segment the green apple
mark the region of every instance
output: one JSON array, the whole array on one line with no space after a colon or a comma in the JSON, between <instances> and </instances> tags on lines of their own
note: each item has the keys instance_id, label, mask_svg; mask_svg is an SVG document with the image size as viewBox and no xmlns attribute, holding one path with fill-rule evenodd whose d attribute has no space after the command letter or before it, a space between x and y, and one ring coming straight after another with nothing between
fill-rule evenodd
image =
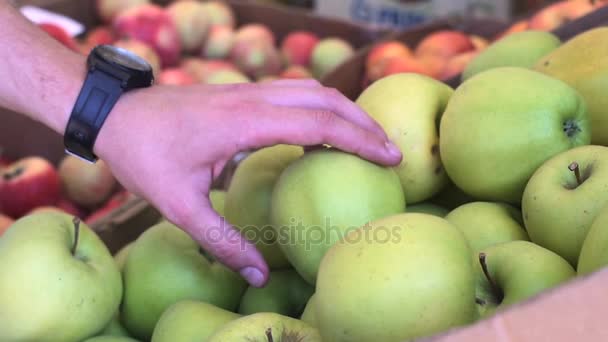
<instances>
[{"instance_id":1,"label":"green apple","mask_svg":"<svg viewBox=\"0 0 608 342\"><path fill-rule=\"evenodd\" d=\"M57 212L45 212L26 216L15 222L11 227L0 239L0 318L0 341L15 341L58 342L79 341L95 335L104 328L118 309L123 291L120 273L109 251L96 234L85 224L72 216Z\"/></svg>"},{"instance_id":2,"label":"green apple","mask_svg":"<svg viewBox=\"0 0 608 342\"><path fill-rule=\"evenodd\" d=\"M277 229L278 243L295 269L309 284L314 284L321 259L329 248L344 237L345 233L376 219L403 212L406 206L403 192L397 175L392 169L379 166L350 154L333 150L318 150L307 154L290 165L281 175L274 189L271 204L271 217L273 228Z\"/></svg>"},{"instance_id":3,"label":"green apple","mask_svg":"<svg viewBox=\"0 0 608 342\"><path fill-rule=\"evenodd\" d=\"M225 216L225 204L226 192L224 191L216 190L212 190L209 194L210 199L212 206L213 209L221 216Z\"/></svg>"},{"instance_id":4,"label":"green apple","mask_svg":"<svg viewBox=\"0 0 608 342\"><path fill-rule=\"evenodd\" d=\"M162 315L156 326L152 337L151 342L184 342L205 341L220 328L229 322L235 320L241 316L237 314L207 303L189 300L185 300L177 303L168 308Z\"/></svg>"},{"instance_id":5,"label":"green apple","mask_svg":"<svg viewBox=\"0 0 608 342\"><path fill-rule=\"evenodd\" d=\"M463 233L474 253L495 244L519 240L529 241L528 235L523 227L523 220L521 212L516 208L510 205L501 203L481 202L474 202L462 206L449 213L445 218Z\"/></svg>"},{"instance_id":6,"label":"green apple","mask_svg":"<svg viewBox=\"0 0 608 342\"><path fill-rule=\"evenodd\" d=\"M608 27L598 27L584 32L566 42L560 47L540 60L536 66L536 70L563 81L575 88L583 97L588 108L592 131L592 144L608 146L608 117L605 112L608 107L608 98L605 94L608 84L608 38Z\"/></svg>"},{"instance_id":7,"label":"green apple","mask_svg":"<svg viewBox=\"0 0 608 342\"><path fill-rule=\"evenodd\" d=\"M585 238L594 219L608 202L608 194L605 190L608 186L608 147L590 145L573 149L558 155L545 163L538 169L530 180L525 190L522 203L525 225L531 240L535 243L559 254L573 265L577 265L579 255Z\"/></svg>"},{"instance_id":8,"label":"green apple","mask_svg":"<svg viewBox=\"0 0 608 342\"><path fill-rule=\"evenodd\" d=\"M313 327L318 327L318 325L316 321L315 307L314 300L315 297L314 294L310 298L302 314L301 319L304 322L308 324Z\"/></svg>"},{"instance_id":9,"label":"green apple","mask_svg":"<svg viewBox=\"0 0 608 342\"><path fill-rule=\"evenodd\" d=\"M319 270L314 303L317 324L324 341L393 341L410 340L427 336L473 322L477 316L475 304L475 281L471 250L461 232L444 219L425 214L407 213L378 220L347 235L344 241L333 246L324 257Z\"/></svg>"},{"instance_id":10,"label":"green apple","mask_svg":"<svg viewBox=\"0 0 608 342\"><path fill-rule=\"evenodd\" d=\"M555 287L573 278L577 274L568 262L558 255L529 241L513 241L491 246L478 253L477 271L477 284L476 295L482 316L488 316L511 305L521 302L542 292Z\"/></svg>"},{"instance_id":11,"label":"green apple","mask_svg":"<svg viewBox=\"0 0 608 342\"><path fill-rule=\"evenodd\" d=\"M300 146L278 145L254 152L240 163L233 177L226 196L225 214L228 221L237 228L240 228L244 236L255 242L258 249L262 254L271 269L280 269L289 268L289 262L277 244L275 232L271 225L270 216L270 207L273 188L280 175L289 164L303 155L303 150Z\"/></svg>"},{"instance_id":12,"label":"green apple","mask_svg":"<svg viewBox=\"0 0 608 342\"><path fill-rule=\"evenodd\" d=\"M561 45L560 39L550 32L529 30L508 35L492 44L483 51L468 64L462 75L462 79L466 80L482 72L493 68L502 67L518 67L531 68L535 66L539 59L556 49Z\"/></svg>"},{"instance_id":13,"label":"green apple","mask_svg":"<svg viewBox=\"0 0 608 342\"><path fill-rule=\"evenodd\" d=\"M242 341L287 342L291 341L298 342L322 342L317 330L302 321L292 318L274 313L257 313L240 318L228 323L221 328L206 341L209 342L233 342Z\"/></svg>"},{"instance_id":14,"label":"green apple","mask_svg":"<svg viewBox=\"0 0 608 342\"><path fill-rule=\"evenodd\" d=\"M408 213L421 213L428 214L444 218L449 212L449 210L434 204L430 203L422 203L406 207Z\"/></svg>"},{"instance_id":15,"label":"green apple","mask_svg":"<svg viewBox=\"0 0 608 342\"><path fill-rule=\"evenodd\" d=\"M130 333L124 327L120 321L120 317L118 311L114 316L113 318L107 326L102 330L101 335L110 336L127 337L131 337Z\"/></svg>"},{"instance_id":16,"label":"green apple","mask_svg":"<svg viewBox=\"0 0 608 342\"><path fill-rule=\"evenodd\" d=\"M608 206L605 206L597 216L593 222L583 243L578 261L577 272L582 275L589 274L601 269L608 265Z\"/></svg>"},{"instance_id":17,"label":"green apple","mask_svg":"<svg viewBox=\"0 0 608 342\"><path fill-rule=\"evenodd\" d=\"M133 245L133 242L130 243L124 246L114 255L114 259L117 265L119 270L122 272L128 255Z\"/></svg>"},{"instance_id":18,"label":"green apple","mask_svg":"<svg viewBox=\"0 0 608 342\"><path fill-rule=\"evenodd\" d=\"M204 301L230 311L235 311L247 284L239 275L209 257L190 236L175 226L167 222L163 222L148 229L136 240L128 256L123 273L125 290L121 311L121 319L128 331L138 338L149 341L156 324L164 311L176 302L187 299Z\"/></svg>"},{"instance_id":19,"label":"green apple","mask_svg":"<svg viewBox=\"0 0 608 342\"><path fill-rule=\"evenodd\" d=\"M269 281L264 288L255 288L250 286L244 294L240 304L238 312L245 315L261 312L272 312L296 318L301 316L307 302L314 292L314 287L309 284L294 270L280 270L271 272Z\"/></svg>"},{"instance_id":20,"label":"green apple","mask_svg":"<svg viewBox=\"0 0 608 342\"><path fill-rule=\"evenodd\" d=\"M396 74L379 80L366 89L357 100L357 104L373 117L384 129L388 136L400 149L404 155L403 161L395 169L400 178L408 204L419 203L435 195L449 182L442 165L439 153L439 145L438 124L442 115L453 92L452 88L441 82L426 76L417 74Z\"/></svg>"},{"instance_id":21,"label":"green apple","mask_svg":"<svg viewBox=\"0 0 608 342\"><path fill-rule=\"evenodd\" d=\"M87 339L82 342L139 342L139 341L128 337L114 336L107 336L103 335L105 336L99 336Z\"/></svg>"},{"instance_id":22,"label":"green apple","mask_svg":"<svg viewBox=\"0 0 608 342\"><path fill-rule=\"evenodd\" d=\"M442 118L440 128L440 146L442 160L450 178L458 187L479 200L520 203L526 184L536 169L553 156L577 146L589 144L591 133L585 102L577 92L565 83L528 69L512 67L501 67L480 73L462 84L454 93Z\"/></svg>"}]
</instances>

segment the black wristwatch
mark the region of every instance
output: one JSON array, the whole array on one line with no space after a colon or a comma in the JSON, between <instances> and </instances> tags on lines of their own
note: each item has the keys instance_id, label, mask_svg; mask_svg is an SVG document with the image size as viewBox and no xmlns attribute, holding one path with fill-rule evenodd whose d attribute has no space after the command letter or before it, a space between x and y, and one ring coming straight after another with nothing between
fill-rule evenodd
<instances>
[{"instance_id":1,"label":"black wristwatch","mask_svg":"<svg viewBox=\"0 0 608 342\"><path fill-rule=\"evenodd\" d=\"M87 61L87 75L79 95L74 106L64 134L64 141L66 152L92 163L96 162L99 158L92 152L98 134L106 119L122 94L132 89L148 87L154 83L153 71L149 63L140 57L124 49L108 45L101 45L94 48L89 55Z\"/></svg>"}]
</instances>

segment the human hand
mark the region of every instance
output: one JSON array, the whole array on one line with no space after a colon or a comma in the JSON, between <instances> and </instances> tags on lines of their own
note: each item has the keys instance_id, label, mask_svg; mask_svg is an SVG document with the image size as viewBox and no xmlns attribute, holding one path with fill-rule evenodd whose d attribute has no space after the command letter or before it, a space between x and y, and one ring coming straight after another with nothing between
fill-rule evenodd
<instances>
[{"instance_id":1,"label":"human hand","mask_svg":"<svg viewBox=\"0 0 608 342\"><path fill-rule=\"evenodd\" d=\"M241 274L251 285L261 287L267 282L269 270L263 258L254 245L245 239L211 208L209 193L213 180L219 176L226 163L238 152L280 144L308 146L327 144L344 151L353 153L371 161L390 166L398 164L402 158L399 149L390 142L381 127L353 103L334 90L323 87L315 80L284 80L262 84L240 84L217 86L198 85L185 87L169 87L157 86L129 93L120 100L108 118L98 137L95 151L109 165L117 178L126 188L150 202L169 220L184 230L219 261Z\"/></svg>"}]
</instances>

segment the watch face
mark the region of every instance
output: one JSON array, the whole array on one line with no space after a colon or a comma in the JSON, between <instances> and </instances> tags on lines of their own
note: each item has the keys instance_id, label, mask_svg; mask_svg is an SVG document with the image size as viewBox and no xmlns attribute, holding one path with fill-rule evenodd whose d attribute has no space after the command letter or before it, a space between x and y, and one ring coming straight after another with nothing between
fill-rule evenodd
<instances>
[{"instance_id":1,"label":"watch face","mask_svg":"<svg viewBox=\"0 0 608 342\"><path fill-rule=\"evenodd\" d=\"M124 66L128 68L137 70L142 71L151 71L151 66L144 59L134 54L127 50L117 47L106 45L102 45L97 48L97 51L101 57L108 61Z\"/></svg>"}]
</instances>

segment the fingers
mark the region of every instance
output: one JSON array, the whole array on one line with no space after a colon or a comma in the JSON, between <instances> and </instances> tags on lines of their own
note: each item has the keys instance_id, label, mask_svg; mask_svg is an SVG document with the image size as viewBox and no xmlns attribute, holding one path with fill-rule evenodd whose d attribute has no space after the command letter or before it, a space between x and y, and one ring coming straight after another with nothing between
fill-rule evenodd
<instances>
[{"instance_id":1,"label":"fingers","mask_svg":"<svg viewBox=\"0 0 608 342\"><path fill-rule=\"evenodd\" d=\"M189 190L193 195L189 196L184 193L179 202L188 209L169 210L168 218L184 230L218 261L239 274L251 285L255 287L261 287L265 285L269 276L269 269L263 257L253 244L246 239L224 219L217 214L212 208L208 196Z\"/></svg>"},{"instance_id":2,"label":"fingers","mask_svg":"<svg viewBox=\"0 0 608 342\"><path fill-rule=\"evenodd\" d=\"M358 106L343 95L338 91L334 89L323 87L317 83L317 86L297 86L299 83L290 83L284 82L280 88L275 87L269 91L265 89L261 91L261 97L269 103L274 105L324 111L330 111L350 122L374 133L387 140L387 136L383 128L364 111ZM285 86L288 84L292 86Z\"/></svg>"},{"instance_id":3,"label":"fingers","mask_svg":"<svg viewBox=\"0 0 608 342\"><path fill-rule=\"evenodd\" d=\"M400 150L392 143L380 136L328 111L297 109L275 107L267 110L268 115L260 115L253 124L253 130L242 133L248 135L247 142L252 144L246 148L258 148L278 144L289 144L307 146L323 144L328 144L338 149L358 155L365 159L382 164L391 166L399 164L402 158Z\"/></svg>"}]
</instances>

